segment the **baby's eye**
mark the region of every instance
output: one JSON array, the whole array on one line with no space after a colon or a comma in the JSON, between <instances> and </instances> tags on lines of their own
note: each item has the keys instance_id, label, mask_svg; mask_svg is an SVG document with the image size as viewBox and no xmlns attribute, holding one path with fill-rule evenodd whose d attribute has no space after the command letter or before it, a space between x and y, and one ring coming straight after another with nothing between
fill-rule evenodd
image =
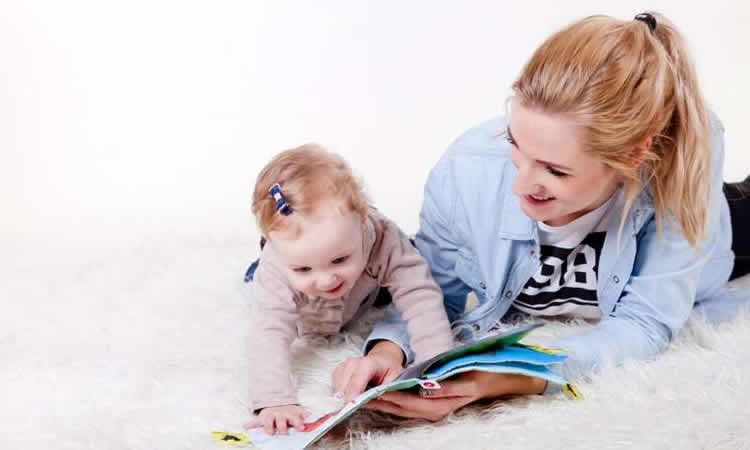
<instances>
[{"instance_id":1,"label":"baby's eye","mask_svg":"<svg viewBox=\"0 0 750 450\"><path fill-rule=\"evenodd\" d=\"M562 172L550 166L547 166L547 168L548 172L554 176L559 177L565 177L569 175L568 173Z\"/></svg>"},{"instance_id":2,"label":"baby's eye","mask_svg":"<svg viewBox=\"0 0 750 450\"><path fill-rule=\"evenodd\" d=\"M312 269L309 267L298 267L293 269L293 271L297 273L306 273L310 271Z\"/></svg>"},{"instance_id":3,"label":"baby's eye","mask_svg":"<svg viewBox=\"0 0 750 450\"><path fill-rule=\"evenodd\" d=\"M332 263L336 265L341 264L347 261L349 257L350 256L342 256L344 257L340 257L333 260Z\"/></svg>"}]
</instances>

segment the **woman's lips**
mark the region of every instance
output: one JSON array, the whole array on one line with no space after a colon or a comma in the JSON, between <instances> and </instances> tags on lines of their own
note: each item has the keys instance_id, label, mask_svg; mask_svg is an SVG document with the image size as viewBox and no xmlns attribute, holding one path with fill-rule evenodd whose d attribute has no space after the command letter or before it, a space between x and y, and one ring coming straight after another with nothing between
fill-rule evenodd
<instances>
[{"instance_id":1,"label":"woman's lips","mask_svg":"<svg viewBox=\"0 0 750 450\"><path fill-rule=\"evenodd\" d=\"M524 195L524 199L530 204L534 206L540 206L545 204L555 199L554 197L550 197L543 199L537 199L530 195Z\"/></svg>"}]
</instances>

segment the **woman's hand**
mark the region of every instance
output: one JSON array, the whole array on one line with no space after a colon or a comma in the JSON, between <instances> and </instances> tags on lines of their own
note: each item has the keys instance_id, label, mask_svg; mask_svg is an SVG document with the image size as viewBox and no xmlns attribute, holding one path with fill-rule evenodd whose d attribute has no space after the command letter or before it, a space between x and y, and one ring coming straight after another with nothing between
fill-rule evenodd
<instances>
[{"instance_id":1,"label":"woman's hand","mask_svg":"<svg viewBox=\"0 0 750 450\"><path fill-rule=\"evenodd\" d=\"M266 433L270 435L274 435L274 430L278 429L280 434L288 434L289 425L299 431L304 431L304 420L310 413L298 405L284 405L280 406L263 408L257 416L252 421L245 425L246 429L263 427Z\"/></svg>"},{"instance_id":2,"label":"woman's hand","mask_svg":"<svg viewBox=\"0 0 750 450\"><path fill-rule=\"evenodd\" d=\"M403 417L414 418L421 418L433 421L438 421L464 406L482 398L493 398L507 395L536 394L542 393L546 386L546 380L515 374L504 374L475 371L470 371L440 382L441 388L434 390L423 390L421 395L399 391L385 393L378 399L373 400L364 405L363 408L378 410Z\"/></svg>"},{"instance_id":3,"label":"woman's hand","mask_svg":"<svg viewBox=\"0 0 750 450\"><path fill-rule=\"evenodd\" d=\"M332 378L332 384L334 392L343 398L346 404L365 390L370 383L377 385L388 382L397 376L403 369L402 365L404 358L401 348L389 341L379 341L366 356L349 358L342 362L334 371Z\"/></svg>"}]
</instances>

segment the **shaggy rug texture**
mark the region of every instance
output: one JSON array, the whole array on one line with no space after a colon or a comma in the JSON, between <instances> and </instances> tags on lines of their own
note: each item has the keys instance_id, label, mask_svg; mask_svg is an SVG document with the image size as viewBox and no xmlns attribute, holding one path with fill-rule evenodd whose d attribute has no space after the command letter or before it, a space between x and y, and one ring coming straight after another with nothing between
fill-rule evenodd
<instances>
[{"instance_id":1,"label":"shaggy rug texture","mask_svg":"<svg viewBox=\"0 0 750 450\"><path fill-rule=\"evenodd\" d=\"M8 240L3 242L0 330L0 449L222 449L208 436L211 430L241 431L249 416L246 399L247 385L246 338L251 291L241 277L255 246L249 240L170 236L154 236L116 247L99 244L86 246ZM727 322L714 326L693 319L662 357L652 362L628 362L619 367L610 367L578 385L586 400L573 403L563 395L516 398L467 407L439 423L401 420L372 413L358 414L318 443L318 448L377 449L542 449L559 448L750 449L750 316L746 310ZM294 347L301 402L314 410L325 410L336 405L330 391L330 373L340 360L357 354L368 324L363 322L338 342L323 347L297 343ZM527 341L576 332L586 323L551 323L530 335ZM750 290L750 277L733 284Z\"/></svg>"}]
</instances>

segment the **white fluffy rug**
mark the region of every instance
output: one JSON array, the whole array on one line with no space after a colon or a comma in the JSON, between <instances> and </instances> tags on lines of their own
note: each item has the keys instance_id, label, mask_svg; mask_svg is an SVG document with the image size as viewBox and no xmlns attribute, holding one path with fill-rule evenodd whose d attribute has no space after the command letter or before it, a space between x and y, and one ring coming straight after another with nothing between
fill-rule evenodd
<instances>
[{"instance_id":1,"label":"white fluffy rug","mask_svg":"<svg viewBox=\"0 0 750 450\"><path fill-rule=\"evenodd\" d=\"M246 238L220 240L209 236L172 237L158 236L115 248L100 244L91 248L8 239L3 241L0 331L0 449L221 449L208 437L211 430L239 430L249 416L246 408L247 368L245 357L250 290L241 280L250 255L256 254L255 244ZM578 448L750 449L750 315L745 314L717 327L693 322L658 361L607 369L579 387L586 397L583 402L570 402L564 396L521 398L466 409L439 423L403 422L396 425L382 416L362 413L319 444L324 448L416 449L494 448L525 449ZM329 374L338 361L358 351L360 338L352 333L344 343L325 349L296 348L302 400L309 406L331 406ZM576 331L574 324L554 324L532 334L529 339ZM750 288L750 278L739 281Z\"/></svg>"}]
</instances>

